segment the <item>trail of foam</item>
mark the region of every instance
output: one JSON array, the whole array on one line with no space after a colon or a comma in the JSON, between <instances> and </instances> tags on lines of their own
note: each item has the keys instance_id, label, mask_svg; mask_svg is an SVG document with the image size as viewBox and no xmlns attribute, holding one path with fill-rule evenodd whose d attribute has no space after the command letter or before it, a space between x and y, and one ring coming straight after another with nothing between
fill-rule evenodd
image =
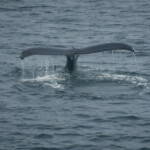
<instances>
[{"instance_id":1,"label":"trail of foam","mask_svg":"<svg viewBox=\"0 0 150 150\"><path fill-rule=\"evenodd\" d=\"M134 76L125 75L121 74L123 75L117 74L103 73L99 76L99 79L104 80L120 81L123 81L133 84L137 86L141 86L148 87L149 84L147 79L143 78L144 77Z\"/></svg>"}]
</instances>

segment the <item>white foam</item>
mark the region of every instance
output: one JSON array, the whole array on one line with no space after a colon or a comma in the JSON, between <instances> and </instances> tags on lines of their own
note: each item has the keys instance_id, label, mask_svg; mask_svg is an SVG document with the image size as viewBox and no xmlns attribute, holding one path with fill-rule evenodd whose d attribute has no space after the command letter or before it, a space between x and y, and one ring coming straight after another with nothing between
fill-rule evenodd
<instances>
[{"instance_id":1,"label":"white foam","mask_svg":"<svg viewBox=\"0 0 150 150\"><path fill-rule=\"evenodd\" d=\"M98 77L102 80L106 80L119 81L125 81L129 83L136 84L138 86L146 86L144 87L148 86L148 80L142 77L134 76L125 75L121 74L123 75L117 74L103 73Z\"/></svg>"},{"instance_id":2,"label":"white foam","mask_svg":"<svg viewBox=\"0 0 150 150\"><path fill-rule=\"evenodd\" d=\"M39 76L35 78L21 79L22 82L34 82L32 83L36 82L41 83L45 86L49 86L55 89L64 89L64 86L61 84L57 82L62 81L66 79L64 78L58 74L53 74L51 75L47 75L40 77Z\"/></svg>"},{"instance_id":3,"label":"white foam","mask_svg":"<svg viewBox=\"0 0 150 150\"><path fill-rule=\"evenodd\" d=\"M43 85L48 86L49 86L55 89L59 89L64 90L64 86L62 84L54 83L46 83Z\"/></svg>"}]
</instances>

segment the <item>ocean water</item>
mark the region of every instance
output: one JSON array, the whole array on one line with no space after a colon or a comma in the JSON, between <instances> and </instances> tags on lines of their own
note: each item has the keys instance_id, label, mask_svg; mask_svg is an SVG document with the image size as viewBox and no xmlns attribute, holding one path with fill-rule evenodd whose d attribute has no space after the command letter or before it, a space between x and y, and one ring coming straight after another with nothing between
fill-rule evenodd
<instances>
[{"instance_id":1,"label":"ocean water","mask_svg":"<svg viewBox=\"0 0 150 150\"><path fill-rule=\"evenodd\" d=\"M134 0L108 0L110 1L102 0L43 0L0 0L0 102L0 150L150 150L150 46L150 0L145 0L140 1ZM64 68L66 60L65 56L32 56L24 60L20 60L19 55L24 49L35 47L42 47L77 48L110 42L120 42L129 44L133 46L135 50L135 56L132 52L122 51L108 52L79 56L77 70L71 73L67 72Z\"/></svg>"}]
</instances>

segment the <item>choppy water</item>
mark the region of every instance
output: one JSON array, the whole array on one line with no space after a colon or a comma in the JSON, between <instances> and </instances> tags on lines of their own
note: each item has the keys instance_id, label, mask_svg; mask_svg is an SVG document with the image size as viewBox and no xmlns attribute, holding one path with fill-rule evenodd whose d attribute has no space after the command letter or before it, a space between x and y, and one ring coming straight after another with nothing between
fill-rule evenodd
<instances>
[{"instance_id":1,"label":"choppy water","mask_svg":"<svg viewBox=\"0 0 150 150\"><path fill-rule=\"evenodd\" d=\"M98 150L150 150L150 55L150 0L145 0L140 1L132 0L113 0L107 1L89 0L75 1L67 0L31 0L1 0L0 3L0 93L0 149L3 150ZM21 61L18 54L23 50L28 48L41 46L48 47L52 46L65 48L76 47L82 47L109 42L121 42L130 44L136 49L135 58L131 52L109 52L87 55L79 57L77 70L71 74L64 70L65 61L65 57L37 56L33 56Z\"/></svg>"}]
</instances>

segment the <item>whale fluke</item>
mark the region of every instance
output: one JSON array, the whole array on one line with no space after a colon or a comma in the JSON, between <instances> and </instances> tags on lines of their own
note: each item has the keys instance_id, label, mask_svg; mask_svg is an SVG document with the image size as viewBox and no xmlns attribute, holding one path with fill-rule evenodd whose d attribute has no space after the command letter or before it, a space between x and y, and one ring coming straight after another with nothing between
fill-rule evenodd
<instances>
[{"instance_id":1,"label":"whale fluke","mask_svg":"<svg viewBox=\"0 0 150 150\"><path fill-rule=\"evenodd\" d=\"M101 44L93 46L89 46L89 47L75 49L75 48L70 49L54 48L41 48L43 47L36 48L32 48L25 50L20 54L20 58L23 59L26 57L33 55L63 55L67 56L67 63L66 68L67 66L68 70L74 70L78 56L78 55L94 53L106 51L115 50L127 50L133 52L134 52L134 48L131 46L127 44L119 43L107 43L105 44Z\"/></svg>"},{"instance_id":2,"label":"whale fluke","mask_svg":"<svg viewBox=\"0 0 150 150\"><path fill-rule=\"evenodd\" d=\"M23 59L26 57L33 55L71 55L72 53L72 49L65 49L51 48L44 48L41 47L37 48L32 48L25 50L22 52L21 51L20 58Z\"/></svg>"},{"instance_id":3,"label":"whale fluke","mask_svg":"<svg viewBox=\"0 0 150 150\"><path fill-rule=\"evenodd\" d=\"M87 54L99 52L114 50L126 50L134 52L134 48L129 45L121 43L108 43L104 44L96 45L84 48L78 49L76 51L77 54Z\"/></svg>"}]
</instances>

